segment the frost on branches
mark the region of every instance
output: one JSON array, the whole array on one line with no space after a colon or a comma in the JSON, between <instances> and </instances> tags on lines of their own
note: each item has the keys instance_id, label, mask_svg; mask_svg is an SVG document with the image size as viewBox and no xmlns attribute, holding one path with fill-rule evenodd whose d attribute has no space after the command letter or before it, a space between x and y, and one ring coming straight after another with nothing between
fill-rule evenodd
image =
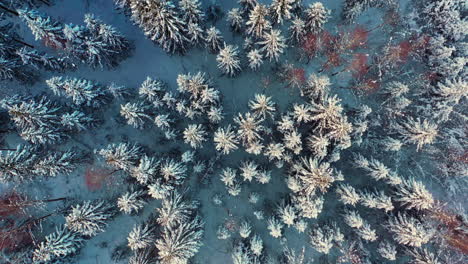
<instances>
[{"instance_id":1,"label":"frost on branches","mask_svg":"<svg viewBox=\"0 0 468 264\"><path fill-rule=\"evenodd\" d=\"M104 229L107 225L107 221L114 215L111 211L112 206L105 204L104 201L93 203L90 201L86 201L82 204L79 204L72 207L70 213L65 217L66 223L67 228L73 231L81 234L85 236L94 236L99 233L104 231Z\"/></svg>"},{"instance_id":2,"label":"frost on branches","mask_svg":"<svg viewBox=\"0 0 468 264\"><path fill-rule=\"evenodd\" d=\"M45 45L63 52L73 58L83 63L96 67L106 67L111 68L116 66L124 59L129 56L130 44L128 40L112 26L105 24L100 20L89 14L85 16L85 27L72 24L62 25L50 17L40 13L36 10L20 9L18 12L19 16L28 26L37 40L42 40Z\"/></svg>"},{"instance_id":3,"label":"frost on branches","mask_svg":"<svg viewBox=\"0 0 468 264\"><path fill-rule=\"evenodd\" d=\"M292 14L295 7L296 2L298 1L294 0L273 0L270 6L270 12L274 22L278 24L283 24L283 21L288 20L292 17Z\"/></svg>"},{"instance_id":4,"label":"frost on branches","mask_svg":"<svg viewBox=\"0 0 468 264\"><path fill-rule=\"evenodd\" d=\"M320 2L317 2L310 4L308 8L305 11L305 27L308 31L309 32L314 33L318 33L323 30L324 25L327 21L329 17L330 11L331 10L326 9L322 3Z\"/></svg>"},{"instance_id":5,"label":"frost on branches","mask_svg":"<svg viewBox=\"0 0 468 264\"><path fill-rule=\"evenodd\" d=\"M117 203L119 210L127 214L130 214L134 212L137 212L144 207L146 203L143 198L146 192L142 191L134 191L132 192L128 192L118 198Z\"/></svg>"},{"instance_id":6,"label":"frost on branches","mask_svg":"<svg viewBox=\"0 0 468 264\"><path fill-rule=\"evenodd\" d=\"M61 174L69 174L75 169L80 161L80 156L78 153L71 151L60 152L60 151L51 152L47 151L42 151L29 145L18 145L15 150L4 151L0 156L0 182L14 182L19 183L29 181L35 178L35 176L50 176L54 177Z\"/></svg>"},{"instance_id":7,"label":"frost on branches","mask_svg":"<svg viewBox=\"0 0 468 264\"><path fill-rule=\"evenodd\" d=\"M186 221L170 227L163 228L161 235L156 241L155 244L158 251L158 258L161 264L187 263L190 258L194 256L202 245L201 240L203 236L203 223L199 217L197 217L190 221Z\"/></svg>"},{"instance_id":8,"label":"frost on branches","mask_svg":"<svg viewBox=\"0 0 468 264\"><path fill-rule=\"evenodd\" d=\"M225 46L223 37L222 37L221 33L218 29L213 26L206 30L205 43L205 45L211 53L217 53Z\"/></svg>"},{"instance_id":9,"label":"frost on branches","mask_svg":"<svg viewBox=\"0 0 468 264\"><path fill-rule=\"evenodd\" d=\"M241 71L241 69L238 49L236 46L230 45L225 45L225 47L220 50L218 55L217 55L216 59L218 63L218 68L225 74L231 76L229 77L233 77Z\"/></svg>"},{"instance_id":10,"label":"frost on branches","mask_svg":"<svg viewBox=\"0 0 468 264\"><path fill-rule=\"evenodd\" d=\"M84 79L73 78L53 77L45 82L55 95L64 95L72 99L75 104L79 105L83 105L93 107L99 107L106 103L109 100L107 92L102 85L90 80Z\"/></svg>"},{"instance_id":11,"label":"frost on branches","mask_svg":"<svg viewBox=\"0 0 468 264\"><path fill-rule=\"evenodd\" d=\"M77 233L69 230L63 226L57 228L55 232L47 236L44 241L39 244L37 249L34 250L33 255L33 261L36 263L49 263L54 260L60 259L68 256L77 252L82 245L84 239Z\"/></svg>"},{"instance_id":12,"label":"frost on branches","mask_svg":"<svg viewBox=\"0 0 468 264\"><path fill-rule=\"evenodd\" d=\"M216 150L220 152L225 155L226 155L235 150L238 148L237 144L239 143L238 142L236 134L232 129L230 125L229 125L225 128L221 128L223 127L218 128L216 132L214 134L214 141Z\"/></svg>"},{"instance_id":13,"label":"frost on branches","mask_svg":"<svg viewBox=\"0 0 468 264\"><path fill-rule=\"evenodd\" d=\"M130 7L132 18L143 30L146 36L160 45L164 51L171 53L180 52L184 53L187 48L187 44L189 40L185 31L186 26L177 11L176 8L171 1L158 0L146 1L132 0L130 3Z\"/></svg>"},{"instance_id":14,"label":"frost on branches","mask_svg":"<svg viewBox=\"0 0 468 264\"><path fill-rule=\"evenodd\" d=\"M255 38L260 38L264 35L265 31L269 30L271 29L271 25L270 21L267 20L268 11L267 7L261 4L258 4L250 11L249 15L248 20L246 23L246 27L247 27L246 31L247 33Z\"/></svg>"},{"instance_id":15,"label":"frost on branches","mask_svg":"<svg viewBox=\"0 0 468 264\"><path fill-rule=\"evenodd\" d=\"M149 224L141 224L143 225L138 225L134 227L127 237L128 245L133 251L140 250L151 247L152 244L156 237L154 233L155 232L154 228L151 228Z\"/></svg>"},{"instance_id":16,"label":"frost on branches","mask_svg":"<svg viewBox=\"0 0 468 264\"><path fill-rule=\"evenodd\" d=\"M102 149L96 152L100 155L105 159L108 164L117 169L120 169L126 171L130 171L134 167L135 167L142 151L140 147L138 146L125 143L119 143L117 144L113 144L109 145L106 149Z\"/></svg>"},{"instance_id":17,"label":"frost on branches","mask_svg":"<svg viewBox=\"0 0 468 264\"><path fill-rule=\"evenodd\" d=\"M399 214L391 218L388 222L387 226L390 231L394 234L394 238L398 243L402 245L406 245L414 247L420 247L424 244L428 243L433 236L434 232L430 229L426 227L417 219L412 217L405 214Z\"/></svg>"},{"instance_id":18,"label":"frost on branches","mask_svg":"<svg viewBox=\"0 0 468 264\"><path fill-rule=\"evenodd\" d=\"M278 61L280 54L284 53L284 48L286 48L285 39L279 34L281 34L279 30L274 29L269 32L265 32L262 37L262 41L261 41L257 43L263 47L259 51L264 51L266 55L266 57L270 59L270 61L274 59L276 61Z\"/></svg>"}]
</instances>

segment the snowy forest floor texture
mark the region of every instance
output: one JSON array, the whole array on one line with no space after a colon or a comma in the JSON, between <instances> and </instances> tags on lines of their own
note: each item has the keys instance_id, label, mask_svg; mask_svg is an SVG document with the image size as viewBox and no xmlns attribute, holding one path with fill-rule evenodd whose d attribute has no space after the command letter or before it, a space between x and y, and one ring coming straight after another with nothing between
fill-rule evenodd
<instances>
[{"instance_id":1,"label":"snowy forest floor texture","mask_svg":"<svg viewBox=\"0 0 468 264\"><path fill-rule=\"evenodd\" d=\"M468 263L467 179L468 175L467 113L467 2L462 0L219 0L0 0L0 264L74 263L79 264L227 264L396 263L437 264Z\"/></svg>"}]
</instances>

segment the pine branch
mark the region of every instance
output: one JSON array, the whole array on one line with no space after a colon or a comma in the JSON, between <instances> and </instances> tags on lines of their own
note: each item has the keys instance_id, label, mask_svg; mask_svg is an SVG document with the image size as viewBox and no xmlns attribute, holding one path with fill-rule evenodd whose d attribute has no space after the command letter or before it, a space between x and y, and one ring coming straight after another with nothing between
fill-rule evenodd
<instances>
[{"instance_id":1,"label":"pine branch","mask_svg":"<svg viewBox=\"0 0 468 264\"><path fill-rule=\"evenodd\" d=\"M44 0L38 0L48 6L52 6L51 5L48 1Z\"/></svg>"},{"instance_id":2,"label":"pine branch","mask_svg":"<svg viewBox=\"0 0 468 264\"><path fill-rule=\"evenodd\" d=\"M10 13L16 16L19 16L19 13L18 12L7 7L0 4L0 9L2 9L8 12L9 13Z\"/></svg>"},{"instance_id":3,"label":"pine branch","mask_svg":"<svg viewBox=\"0 0 468 264\"><path fill-rule=\"evenodd\" d=\"M19 40L13 37L12 40L26 46L30 48L35 48L34 46L25 42L21 40Z\"/></svg>"}]
</instances>

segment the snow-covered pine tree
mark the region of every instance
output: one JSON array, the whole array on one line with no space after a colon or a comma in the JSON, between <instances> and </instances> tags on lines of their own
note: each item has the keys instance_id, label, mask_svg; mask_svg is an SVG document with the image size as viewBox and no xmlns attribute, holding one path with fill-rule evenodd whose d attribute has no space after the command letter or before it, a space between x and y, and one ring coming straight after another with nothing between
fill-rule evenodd
<instances>
[{"instance_id":1,"label":"snow-covered pine tree","mask_svg":"<svg viewBox=\"0 0 468 264\"><path fill-rule=\"evenodd\" d=\"M164 227L173 227L177 225L191 220L194 215L195 211L198 207L198 202L194 201L190 201L186 200L184 196L176 191L172 191L162 202L161 207L156 209L158 215L157 219L157 223Z\"/></svg>"},{"instance_id":2,"label":"snow-covered pine tree","mask_svg":"<svg viewBox=\"0 0 468 264\"><path fill-rule=\"evenodd\" d=\"M38 75L39 75L37 71L39 68L47 70L61 70L60 67L65 68L63 69L71 68L66 58L62 59L46 55L45 53L40 53L32 47L33 46L23 41L23 39L17 33L13 24L11 23L6 23L0 27L0 80L17 80L26 83L32 83L37 80Z\"/></svg>"},{"instance_id":3,"label":"snow-covered pine tree","mask_svg":"<svg viewBox=\"0 0 468 264\"><path fill-rule=\"evenodd\" d=\"M108 164L117 169L121 169L127 171L129 171L135 167L139 158L141 154L142 150L139 146L125 143L119 143L117 144L112 144L108 146L104 149L97 151L98 154L104 157L104 158Z\"/></svg>"},{"instance_id":4,"label":"snow-covered pine tree","mask_svg":"<svg viewBox=\"0 0 468 264\"><path fill-rule=\"evenodd\" d=\"M254 7L258 5L258 0L238 0L239 5L240 3L242 14L245 15L243 14L248 14Z\"/></svg>"},{"instance_id":5,"label":"snow-covered pine tree","mask_svg":"<svg viewBox=\"0 0 468 264\"><path fill-rule=\"evenodd\" d=\"M291 19L292 15L292 12L295 6L294 5L296 1L297 0L273 0L270 6L270 13L273 20L273 23L279 24L283 24L284 21L287 20Z\"/></svg>"},{"instance_id":6,"label":"snow-covered pine tree","mask_svg":"<svg viewBox=\"0 0 468 264\"><path fill-rule=\"evenodd\" d=\"M20 58L22 63L26 66L30 66L37 69L41 68L46 70L53 71L61 72L65 70L72 70L76 68L76 66L69 57L60 57L50 56L43 52L38 51L27 47L23 47L15 51L15 54Z\"/></svg>"},{"instance_id":7,"label":"snow-covered pine tree","mask_svg":"<svg viewBox=\"0 0 468 264\"><path fill-rule=\"evenodd\" d=\"M67 175L76 169L77 165L81 158L80 154L74 151L69 150L63 152L59 151L48 152L47 155L39 156L38 160L32 165L32 173L39 175L48 176L58 176L59 174L63 174Z\"/></svg>"},{"instance_id":8,"label":"snow-covered pine tree","mask_svg":"<svg viewBox=\"0 0 468 264\"><path fill-rule=\"evenodd\" d=\"M61 115L61 119L60 122L62 126L71 131L81 131L85 130L89 127L92 126L95 121L92 117L87 116L87 115L80 111L74 110L76 111L64 113Z\"/></svg>"},{"instance_id":9,"label":"snow-covered pine tree","mask_svg":"<svg viewBox=\"0 0 468 264\"><path fill-rule=\"evenodd\" d=\"M39 244L37 249L34 250L33 255L33 259L34 263L51 263L51 261L66 257L77 252L82 245L84 239L77 233L69 230L65 226L57 227L55 232L47 236L44 241Z\"/></svg>"},{"instance_id":10,"label":"snow-covered pine tree","mask_svg":"<svg viewBox=\"0 0 468 264\"><path fill-rule=\"evenodd\" d=\"M182 18L184 22L189 23L194 23L200 26L201 26L205 19L205 15L201 9L201 4L199 0L180 0L178 4L180 9Z\"/></svg>"},{"instance_id":11,"label":"snow-covered pine tree","mask_svg":"<svg viewBox=\"0 0 468 264\"><path fill-rule=\"evenodd\" d=\"M223 45L226 46L222 49L220 51L216 58L218 62L218 68L225 74L229 75L230 77L234 77L235 75L241 71L240 60L238 54L239 53L237 47L232 45Z\"/></svg>"},{"instance_id":12,"label":"snow-covered pine tree","mask_svg":"<svg viewBox=\"0 0 468 264\"><path fill-rule=\"evenodd\" d=\"M28 176L31 171L32 166L37 162L38 158L36 154L36 150L29 145L18 145L14 151L4 151L0 156L0 182L6 183L9 182L21 182L26 181Z\"/></svg>"},{"instance_id":13,"label":"snow-covered pine tree","mask_svg":"<svg viewBox=\"0 0 468 264\"><path fill-rule=\"evenodd\" d=\"M155 228L149 223L145 224L143 224L135 226L129 234L127 238L128 244L129 247L134 251L140 250L145 248L149 248L154 242L155 238L154 230Z\"/></svg>"},{"instance_id":14,"label":"snow-covered pine tree","mask_svg":"<svg viewBox=\"0 0 468 264\"><path fill-rule=\"evenodd\" d=\"M51 126L58 124L59 120L59 112L60 108L44 97L40 98L40 99L17 96L12 96L1 101L1 106L7 110L10 117L18 128L25 129L30 127Z\"/></svg>"},{"instance_id":15,"label":"snow-covered pine tree","mask_svg":"<svg viewBox=\"0 0 468 264\"><path fill-rule=\"evenodd\" d=\"M37 176L45 176L54 177L60 174L68 174L72 172L80 161L81 157L79 153L70 150L66 151L42 151L30 145L18 145L15 150L9 150L0 155L0 182L12 182L19 183L32 180Z\"/></svg>"},{"instance_id":16,"label":"snow-covered pine tree","mask_svg":"<svg viewBox=\"0 0 468 264\"><path fill-rule=\"evenodd\" d=\"M281 36L281 34L280 30L274 29L273 29L269 32L265 32L262 38L262 41L258 42L258 43L263 47L259 50L265 52L267 58L269 58L271 62L273 59L278 62L279 57L283 52L284 48L286 48L285 40L283 36Z\"/></svg>"},{"instance_id":17,"label":"snow-covered pine tree","mask_svg":"<svg viewBox=\"0 0 468 264\"><path fill-rule=\"evenodd\" d=\"M82 105L92 107L98 107L108 102L109 98L108 94L105 88L101 85L93 81L85 79L65 77L53 77L45 82L53 92L57 95L64 95L72 99L74 103L78 105Z\"/></svg>"},{"instance_id":18,"label":"snow-covered pine tree","mask_svg":"<svg viewBox=\"0 0 468 264\"><path fill-rule=\"evenodd\" d=\"M132 14L132 18L143 30L146 36L157 43L168 53L185 52L187 43L188 41L185 30L185 25L182 18L179 15L172 1L158 0L130 0L130 9Z\"/></svg>"},{"instance_id":19,"label":"snow-covered pine tree","mask_svg":"<svg viewBox=\"0 0 468 264\"><path fill-rule=\"evenodd\" d=\"M234 8L230 10L227 15L227 21L230 25L231 30L235 32L241 32L245 22L241 12L239 9L240 8Z\"/></svg>"},{"instance_id":20,"label":"snow-covered pine tree","mask_svg":"<svg viewBox=\"0 0 468 264\"><path fill-rule=\"evenodd\" d=\"M66 138L67 136L64 131L58 128L49 127L45 126L38 127L31 127L21 130L19 134L23 139L30 142L34 144L47 144L56 143L62 139Z\"/></svg>"},{"instance_id":21,"label":"snow-covered pine tree","mask_svg":"<svg viewBox=\"0 0 468 264\"><path fill-rule=\"evenodd\" d=\"M345 21L350 22L357 18L358 16L369 8L382 6L386 4L393 4L395 0L345 0L343 10L342 16Z\"/></svg>"},{"instance_id":22,"label":"snow-covered pine tree","mask_svg":"<svg viewBox=\"0 0 468 264\"><path fill-rule=\"evenodd\" d=\"M224 40L219 30L213 26L209 28L208 28L206 32L205 41L205 46L209 49L210 53L214 53L213 54L218 52L222 49L224 44Z\"/></svg>"},{"instance_id":23,"label":"snow-covered pine tree","mask_svg":"<svg viewBox=\"0 0 468 264\"><path fill-rule=\"evenodd\" d=\"M116 66L120 57L118 56L119 50L114 49L108 44L101 39L100 35L94 37L87 28L79 25L69 24L64 25L64 34L68 43L66 51L72 55L76 59L82 63L89 65L95 68L97 67L104 68L104 67L111 68Z\"/></svg>"},{"instance_id":24,"label":"snow-covered pine tree","mask_svg":"<svg viewBox=\"0 0 468 264\"><path fill-rule=\"evenodd\" d=\"M19 96L15 96L3 100L1 103L3 108L7 108L10 118L12 119L19 131L20 136L24 139L33 143L44 144L52 143L66 137L65 131L60 125L59 113L60 107L56 106L44 97L39 99L31 98L24 98Z\"/></svg>"},{"instance_id":25,"label":"snow-covered pine tree","mask_svg":"<svg viewBox=\"0 0 468 264\"><path fill-rule=\"evenodd\" d=\"M309 5L309 6L305 11L305 26L308 32L317 33L321 31L322 31L324 25L327 21L329 17L330 11L331 10L326 9L322 3L320 2L316 2L314 3Z\"/></svg>"},{"instance_id":26,"label":"snow-covered pine tree","mask_svg":"<svg viewBox=\"0 0 468 264\"><path fill-rule=\"evenodd\" d=\"M139 191L131 191L127 192L118 198L117 202L117 206L121 212L123 212L127 214L130 214L134 212L136 213L137 212L145 206L146 202L144 199L145 192L141 190L137 190Z\"/></svg>"},{"instance_id":27,"label":"snow-covered pine tree","mask_svg":"<svg viewBox=\"0 0 468 264\"><path fill-rule=\"evenodd\" d=\"M143 128L146 120L148 120L152 119L149 113L150 108L142 102L137 102L139 103L127 103L123 105L121 105L120 114L126 119L128 124L136 128Z\"/></svg>"},{"instance_id":28,"label":"snow-covered pine tree","mask_svg":"<svg viewBox=\"0 0 468 264\"><path fill-rule=\"evenodd\" d=\"M130 175L136 179L140 184L145 185L146 185L155 180L159 171L159 167L160 161L157 159L153 157L149 157L145 155L141 158L140 158L138 166L133 168L130 173Z\"/></svg>"},{"instance_id":29,"label":"snow-covered pine tree","mask_svg":"<svg viewBox=\"0 0 468 264\"><path fill-rule=\"evenodd\" d=\"M204 29L205 15L201 8L201 3L197 0L180 0L179 3L179 7L182 19L186 25L185 29L187 37L192 45L198 45L202 43L205 39L204 35L205 31Z\"/></svg>"},{"instance_id":30,"label":"snow-covered pine tree","mask_svg":"<svg viewBox=\"0 0 468 264\"><path fill-rule=\"evenodd\" d=\"M255 71L256 70L263 64L263 56L259 49L253 49L247 53L247 57L249 62L249 67L253 70Z\"/></svg>"},{"instance_id":31,"label":"snow-covered pine tree","mask_svg":"<svg viewBox=\"0 0 468 264\"><path fill-rule=\"evenodd\" d=\"M307 32L305 22L302 18L298 17L294 17L291 22L291 24L288 29L289 32L288 43L292 43L297 44L301 43L304 39Z\"/></svg>"},{"instance_id":32,"label":"snow-covered pine tree","mask_svg":"<svg viewBox=\"0 0 468 264\"><path fill-rule=\"evenodd\" d=\"M201 26L193 22L188 22L186 30L186 34L190 44L195 46L204 43L205 36L204 35L205 32Z\"/></svg>"},{"instance_id":33,"label":"snow-covered pine tree","mask_svg":"<svg viewBox=\"0 0 468 264\"><path fill-rule=\"evenodd\" d=\"M35 37L36 40L41 40L48 46L57 49L65 49L67 42L63 33L63 26L59 23L50 17L43 14L35 10L27 9L20 9L17 11L19 16L28 26Z\"/></svg>"},{"instance_id":34,"label":"snow-covered pine tree","mask_svg":"<svg viewBox=\"0 0 468 264\"><path fill-rule=\"evenodd\" d=\"M107 226L107 221L113 216L112 207L103 201L94 202L90 201L86 201L81 204L78 204L72 207L69 214L65 217L66 223L66 227L70 230L81 234L85 236L94 236L98 233L103 232L105 227Z\"/></svg>"},{"instance_id":35,"label":"snow-covered pine tree","mask_svg":"<svg viewBox=\"0 0 468 264\"><path fill-rule=\"evenodd\" d=\"M155 243L158 250L158 259L163 263L185 263L197 253L202 244L201 240L203 236L203 223L200 217L197 217L190 221L185 221L176 225L163 228L161 235L156 241Z\"/></svg>"},{"instance_id":36,"label":"snow-covered pine tree","mask_svg":"<svg viewBox=\"0 0 468 264\"><path fill-rule=\"evenodd\" d=\"M130 43L121 33L117 31L117 29L110 25L105 24L104 22L97 18L92 14L86 14L84 20L86 26L92 38L103 42L109 46L109 48L118 52L117 56L127 55L126 54L130 48Z\"/></svg>"},{"instance_id":37,"label":"snow-covered pine tree","mask_svg":"<svg viewBox=\"0 0 468 264\"><path fill-rule=\"evenodd\" d=\"M248 34L255 38L259 38L263 36L264 32L270 29L271 29L271 24L269 20L268 20L266 16L268 15L268 10L266 6L261 4L257 4L250 12L249 15L248 20L246 23L247 28L246 30L247 34Z\"/></svg>"},{"instance_id":38,"label":"snow-covered pine tree","mask_svg":"<svg viewBox=\"0 0 468 264\"><path fill-rule=\"evenodd\" d=\"M420 16L423 30L424 28L429 33L436 32L436 35L440 35L450 41L463 41L467 34L466 29L467 24L465 12L466 12L466 3L461 0L432 0L428 1L423 1L422 10L418 13Z\"/></svg>"},{"instance_id":39,"label":"snow-covered pine tree","mask_svg":"<svg viewBox=\"0 0 468 264\"><path fill-rule=\"evenodd\" d=\"M162 81L158 79L154 79L150 77L147 77L146 79L141 85L139 89L139 95L144 98L148 101L152 103L155 107L159 107L163 105L163 97L165 96L166 92L166 84Z\"/></svg>"}]
</instances>

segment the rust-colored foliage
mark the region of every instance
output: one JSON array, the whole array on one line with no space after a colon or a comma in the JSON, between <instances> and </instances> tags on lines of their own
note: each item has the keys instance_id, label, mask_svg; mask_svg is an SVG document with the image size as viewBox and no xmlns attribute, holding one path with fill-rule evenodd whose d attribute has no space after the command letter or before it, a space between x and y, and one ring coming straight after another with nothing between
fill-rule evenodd
<instances>
[{"instance_id":1,"label":"rust-colored foliage","mask_svg":"<svg viewBox=\"0 0 468 264\"><path fill-rule=\"evenodd\" d=\"M309 58L309 59L314 57L317 54L319 45L318 46L319 43L318 34L308 33L304 38L300 46L300 48L305 57Z\"/></svg>"},{"instance_id":2,"label":"rust-colored foliage","mask_svg":"<svg viewBox=\"0 0 468 264\"><path fill-rule=\"evenodd\" d=\"M339 49L340 49L339 42L340 44L340 37L338 36L336 36L327 31L323 31L320 35L320 42L319 42L321 50L326 53L335 52Z\"/></svg>"},{"instance_id":3,"label":"rust-colored foliage","mask_svg":"<svg viewBox=\"0 0 468 264\"><path fill-rule=\"evenodd\" d=\"M447 244L463 253L463 254L468 255L468 236L465 234L455 233L451 233L446 236L445 239L447 242Z\"/></svg>"},{"instance_id":4,"label":"rust-colored foliage","mask_svg":"<svg viewBox=\"0 0 468 264\"><path fill-rule=\"evenodd\" d=\"M27 228L15 228L14 223L12 222L7 222L4 227L0 228L0 251L4 250L8 250L13 251L18 248L25 245L32 243L32 239L31 234Z\"/></svg>"},{"instance_id":5,"label":"rust-colored foliage","mask_svg":"<svg viewBox=\"0 0 468 264\"><path fill-rule=\"evenodd\" d=\"M358 90L366 94L371 94L375 92L380 88L380 84L377 80L369 78L370 79L366 79L362 80L359 84L354 87L354 89Z\"/></svg>"},{"instance_id":6,"label":"rust-colored foliage","mask_svg":"<svg viewBox=\"0 0 468 264\"><path fill-rule=\"evenodd\" d=\"M230 231L232 232L236 232L237 229L239 229L239 225L238 221L234 218L228 218L230 219L226 219L226 221L224 223L224 227Z\"/></svg>"},{"instance_id":7,"label":"rust-colored foliage","mask_svg":"<svg viewBox=\"0 0 468 264\"><path fill-rule=\"evenodd\" d=\"M368 54L358 53L354 54L353 58L350 63L348 67L349 71L351 71L353 77L359 79L364 78L362 77L368 73L369 67L367 63L368 61Z\"/></svg>"},{"instance_id":8,"label":"rust-colored foliage","mask_svg":"<svg viewBox=\"0 0 468 264\"><path fill-rule=\"evenodd\" d=\"M402 64L406 63L411 55L421 52L426 48L430 37L423 35L418 37L412 37L406 40L402 41L396 45L389 47L385 55L387 59L388 63L395 65L398 64Z\"/></svg>"},{"instance_id":9,"label":"rust-colored foliage","mask_svg":"<svg viewBox=\"0 0 468 264\"><path fill-rule=\"evenodd\" d=\"M446 230L442 237L450 247L454 249L459 251L464 254L468 254L468 235L460 230L466 230L468 226L463 220L462 217L455 214L442 208L437 208L432 211L430 216L435 219L439 222L441 226L445 227Z\"/></svg>"},{"instance_id":10,"label":"rust-colored foliage","mask_svg":"<svg viewBox=\"0 0 468 264\"><path fill-rule=\"evenodd\" d=\"M466 164L468 164L468 152L466 149L465 152L461 155L459 157L458 156L456 160Z\"/></svg>"},{"instance_id":11,"label":"rust-colored foliage","mask_svg":"<svg viewBox=\"0 0 468 264\"><path fill-rule=\"evenodd\" d=\"M13 191L9 193L0 198L0 216L3 217L20 215L24 213L23 210L27 205L25 202L25 197L22 196L16 192Z\"/></svg>"},{"instance_id":12,"label":"rust-colored foliage","mask_svg":"<svg viewBox=\"0 0 468 264\"><path fill-rule=\"evenodd\" d=\"M298 88L305 84L306 80L306 73L304 69L302 68L296 68L293 64L289 64L287 63L283 65L282 65L278 68L277 75L282 81L286 82L288 87Z\"/></svg>"},{"instance_id":13,"label":"rust-colored foliage","mask_svg":"<svg viewBox=\"0 0 468 264\"><path fill-rule=\"evenodd\" d=\"M337 67L341 65L342 63L342 59L339 54L338 52L330 52L326 54L327 58L327 60L323 66L323 69L327 69L327 70L333 67Z\"/></svg>"},{"instance_id":14,"label":"rust-colored foliage","mask_svg":"<svg viewBox=\"0 0 468 264\"><path fill-rule=\"evenodd\" d=\"M55 36L47 36L43 38L44 45L51 48L61 50L66 49L67 43L66 39L58 38Z\"/></svg>"},{"instance_id":15,"label":"rust-colored foliage","mask_svg":"<svg viewBox=\"0 0 468 264\"><path fill-rule=\"evenodd\" d=\"M108 177L113 173L110 169L99 167L94 166L90 166L86 169L84 177L86 186L89 190L94 191L99 190Z\"/></svg>"},{"instance_id":16,"label":"rust-colored foliage","mask_svg":"<svg viewBox=\"0 0 468 264\"><path fill-rule=\"evenodd\" d=\"M289 86L298 88L304 84L305 84L306 80L306 76L305 71L303 68L294 68L292 67L288 69L285 75L286 76L286 80Z\"/></svg>"},{"instance_id":17,"label":"rust-colored foliage","mask_svg":"<svg viewBox=\"0 0 468 264\"><path fill-rule=\"evenodd\" d=\"M357 27L353 29L353 31L342 34L342 44L346 49L350 49L352 50L360 48L364 48L366 46L369 32L363 27L361 26L357 26Z\"/></svg>"}]
</instances>

